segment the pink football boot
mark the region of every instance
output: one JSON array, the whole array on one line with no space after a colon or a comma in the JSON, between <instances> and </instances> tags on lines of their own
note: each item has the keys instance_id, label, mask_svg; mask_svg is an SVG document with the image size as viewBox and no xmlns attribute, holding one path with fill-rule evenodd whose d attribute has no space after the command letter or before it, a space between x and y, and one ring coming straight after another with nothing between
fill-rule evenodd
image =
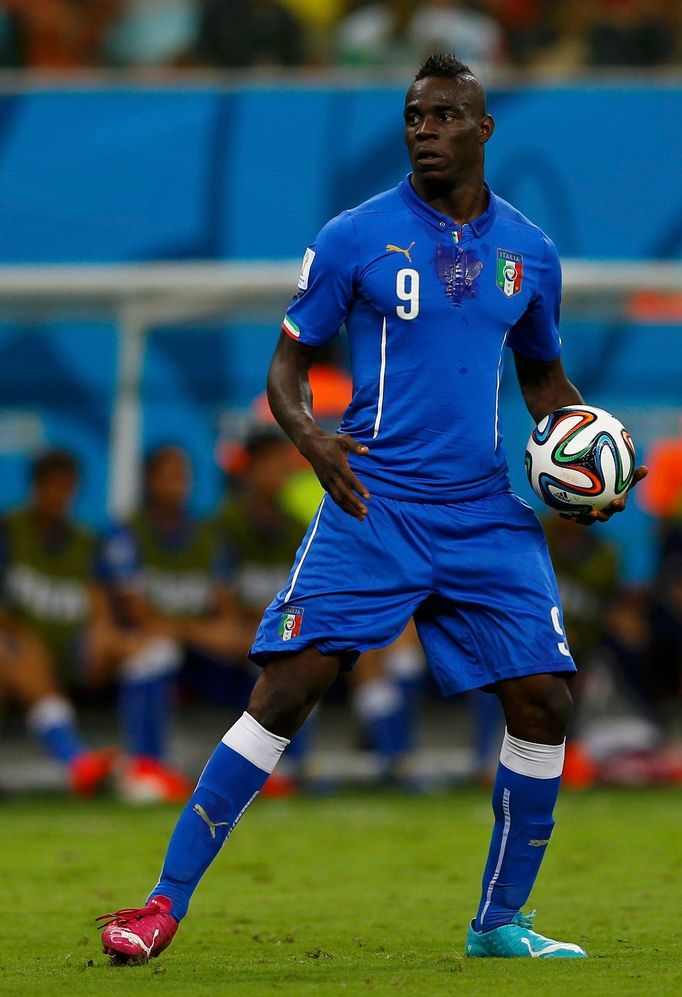
<instances>
[{"instance_id":1,"label":"pink football boot","mask_svg":"<svg viewBox=\"0 0 682 997\"><path fill-rule=\"evenodd\" d=\"M155 896L142 908L123 909L99 916L96 921L104 921L102 935L103 951L119 963L142 964L159 955L171 942L179 926L177 921L170 914L171 900L163 896Z\"/></svg>"}]
</instances>

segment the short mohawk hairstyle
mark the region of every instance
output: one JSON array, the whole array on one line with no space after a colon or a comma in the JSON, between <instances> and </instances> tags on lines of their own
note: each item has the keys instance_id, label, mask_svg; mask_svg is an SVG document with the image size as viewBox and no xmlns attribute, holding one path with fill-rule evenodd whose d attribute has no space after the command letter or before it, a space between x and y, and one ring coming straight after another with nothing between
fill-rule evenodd
<instances>
[{"instance_id":1,"label":"short mohawk hairstyle","mask_svg":"<svg viewBox=\"0 0 682 997\"><path fill-rule=\"evenodd\" d=\"M415 78L415 82L431 76L450 78L467 75L475 78L475 75L469 67L458 59L453 53L446 53L436 50L429 54L417 71Z\"/></svg>"}]
</instances>

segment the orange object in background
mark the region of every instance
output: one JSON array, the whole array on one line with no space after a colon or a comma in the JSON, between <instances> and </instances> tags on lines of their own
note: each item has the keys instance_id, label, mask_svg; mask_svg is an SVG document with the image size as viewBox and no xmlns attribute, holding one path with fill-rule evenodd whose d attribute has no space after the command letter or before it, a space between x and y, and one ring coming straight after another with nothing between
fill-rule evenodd
<instances>
[{"instance_id":1,"label":"orange object in background","mask_svg":"<svg viewBox=\"0 0 682 997\"><path fill-rule=\"evenodd\" d=\"M25 37L26 60L29 67L37 69L69 69L95 66L99 60L99 47L105 30L120 11L120 0L98 0L92 3L75 2L71 0L10 0L3 5L19 17Z\"/></svg>"},{"instance_id":2,"label":"orange object in background","mask_svg":"<svg viewBox=\"0 0 682 997\"><path fill-rule=\"evenodd\" d=\"M661 440L654 445L647 459L649 474L638 487L635 493L641 506L649 513L660 518L668 518L682 516L682 437Z\"/></svg>"},{"instance_id":3,"label":"orange object in background","mask_svg":"<svg viewBox=\"0 0 682 997\"><path fill-rule=\"evenodd\" d=\"M309 380L313 395L313 407L315 419L322 422L329 420L339 420L351 400L352 392L352 378L342 370L332 365L319 364L312 367L309 374ZM253 402L251 408L257 422L273 422L274 418L270 410L267 395L264 391Z\"/></svg>"},{"instance_id":4,"label":"orange object in background","mask_svg":"<svg viewBox=\"0 0 682 997\"><path fill-rule=\"evenodd\" d=\"M347 373L335 366L326 364L319 364L312 367L309 373L309 380L313 396L313 411L316 421L322 424L333 423L335 429L352 398L352 379ZM270 409L266 392L262 392L253 402L251 408L255 421L259 423L271 423L275 421ZM298 466L307 466L307 461L296 451L295 462Z\"/></svg>"}]
</instances>

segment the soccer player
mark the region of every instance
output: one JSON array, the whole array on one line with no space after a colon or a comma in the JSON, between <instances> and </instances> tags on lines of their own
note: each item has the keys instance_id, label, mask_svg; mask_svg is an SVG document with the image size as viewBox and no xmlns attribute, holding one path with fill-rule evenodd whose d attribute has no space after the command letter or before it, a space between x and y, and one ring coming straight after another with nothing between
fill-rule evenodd
<instances>
[{"instance_id":1,"label":"soccer player","mask_svg":"<svg viewBox=\"0 0 682 997\"><path fill-rule=\"evenodd\" d=\"M112 914L102 936L105 951L121 959L146 960L170 944L199 880L264 783L292 736L342 668L351 668L362 651L393 642L412 615L431 667L446 695L484 686L499 696L507 724L493 794L494 825L479 904L466 938L466 955L484 957L581 958L586 954L577 944L550 940L532 930L531 916L522 914L551 836L571 703L565 676L575 670L562 627L558 593L541 528L529 507L511 492L499 428L498 397L505 346L512 348L522 394L534 420L582 398L562 370L558 324L561 270L553 243L518 211L495 195L484 181L484 150L494 127L479 80L455 57L438 53L425 60L407 94L403 118L413 173L403 183L330 221L306 253L296 295L286 315L269 374L269 399L275 417L314 469L327 493L297 554L289 579L265 612L251 654L264 667L246 711L218 744L174 830L159 880L144 907ZM345 323L350 341L354 393L338 435L327 433L315 422L308 373L318 351ZM605 511L580 517L587 525L625 507L617 500Z\"/></svg>"}]
</instances>

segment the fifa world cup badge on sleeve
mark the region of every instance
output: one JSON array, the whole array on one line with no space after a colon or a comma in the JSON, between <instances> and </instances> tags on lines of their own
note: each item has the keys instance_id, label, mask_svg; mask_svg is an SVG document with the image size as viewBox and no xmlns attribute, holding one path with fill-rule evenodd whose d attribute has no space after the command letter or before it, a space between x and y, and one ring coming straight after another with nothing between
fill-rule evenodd
<instances>
[{"instance_id":1,"label":"fifa world cup badge on sleeve","mask_svg":"<svg viewBox=\"0 0 682 997\"><path fill-rule=\"evenodd\" d=\"M496 282L499 289L508 297L515 295L521 290L523 275L523 255L500 249L497 249L497 267Z\"/></svg>"},{"instance_id":2,"label":"fifa world cup badge on sleeve","mask_svg":"<svg viewBox=\"0 0 682 997\"><path fill-rule=\"evenodd\" d=\"M301 292L307 290L309 281L310 271L313 262L316 255L315 251L308 247L303 258L301 270L298 281L298 288Z\"/></svg>"},{"instance_id":3,"label":"fifa world cup badge on sleeve","mask_svg":"<svg viewBox=\"0 0 682 997\"><path fill-rule=\"evenodd\" d=\"M282 613L278 630L278 635L283 641L287 641L296 637L300 634L304 610L300 607L286 607Z\"/></svg>"}]
</instances>

